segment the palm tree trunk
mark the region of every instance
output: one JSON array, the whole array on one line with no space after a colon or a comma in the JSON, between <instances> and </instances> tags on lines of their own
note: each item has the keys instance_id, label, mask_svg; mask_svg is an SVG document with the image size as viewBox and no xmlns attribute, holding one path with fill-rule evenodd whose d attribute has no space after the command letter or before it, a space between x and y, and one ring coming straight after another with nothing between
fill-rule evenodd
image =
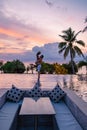
<instances>
[{"instance_id":1,"label":"palm tree trunk","mask_svg":"<svg viewBox=\"0 0 87 130\"><path fill-rule=\"evenodd\" d=\"M73 66L73 61L71 61L72 71L73 74L75 74L74 65Z\"/></svg>"},{"instance_id":2,"label":"palm tree trunk","mask_svg":"<svg viewBox=\"0 0 87 130\"><path fill-rule=\"evenodd\" d=\"M70 50L71 61L72 73L73 74L75 74L74 63L73 65L74 61L73 63L73 57L71 52Z\"/></svg>"}]
</instances>

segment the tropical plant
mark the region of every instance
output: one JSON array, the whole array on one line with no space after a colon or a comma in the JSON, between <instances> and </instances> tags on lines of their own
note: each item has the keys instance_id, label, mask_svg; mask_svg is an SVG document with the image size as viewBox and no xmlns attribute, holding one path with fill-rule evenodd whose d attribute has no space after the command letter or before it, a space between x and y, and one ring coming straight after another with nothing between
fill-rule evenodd
<instances>
[{"instance_id":1,"label":"tropical plant","mask_svg":"<svg viewBox=\"0 0 87 130\"><path fill-rule=\"evenodd\" d=\"M42 65L41 69L41 73L44 74L48 73L49 74L53 74L55 70L54 67L54 65L52 64L47 63L43 62Z\"/></svg>"},{"instance_id":2,"label":"tropical plant","mask_svg":"<svg viewBox=\"0 0 87 130\"><path fill-rule=\"evenodd\" d=\"M64 41L59 43L58 46L59 50L59 54L60 53L64 52L64 59L65 57L65 60L69 53L70 55L70 57L71 61L70 61L72 69L72 73L75 74L74 65L73 66L74 60L74 59L77 53L79 56L84 56L81 50L77 45L85 46L85 44L82 40L78 40L76 39L78 34L83 31L80 31L76 33L74 32L76 31L74 31L70 28L64 31L62 31L64 35L59 35Z\"/></svg>"},{"instance_id":3,"label":"tropical plant","mask_svg":"<svg viewBox=\"0 0 87 130\"><path fill-rule=\"evenodd\" d=\"M68 74L72 74L72 69L71 62L67 63L69 64L62 64L62 65L66 70L67 68ZM75 62L73 62L74 69L75 73L78 72L78 68Z\"/></svg>"},{"instance_id":4,"label":"tropical plant","mask_svg":"<svg viewBox=\"0 0 87 130\"><path fill-rule=\"evenodd\" d=\"M78 64L78 68L80 68L84 66L87 66L87 62L85 61L80 61Z\"/></svg>"},{"instance_id":5,"label":"tropical plant","mask_svg":"<svg viewBox=\"0 0 87 130\"><path fill-rule=\"evenodd\" d=\"M24 73L25 69L25 67L23 63L21 61L17 60L12 60L14 61L7 61L2 67L4 73Z\"/></svg>"},{"instance_id":6,"label":"tropical plant","mask_svg":"<svg viewBox=\"0 0 87 130\"><path fill-rule=\"evenodd\" d=\"M57 63L54 63L55 74L68 74L68 70L61 65Z\"/></svg>"}]
</instances>

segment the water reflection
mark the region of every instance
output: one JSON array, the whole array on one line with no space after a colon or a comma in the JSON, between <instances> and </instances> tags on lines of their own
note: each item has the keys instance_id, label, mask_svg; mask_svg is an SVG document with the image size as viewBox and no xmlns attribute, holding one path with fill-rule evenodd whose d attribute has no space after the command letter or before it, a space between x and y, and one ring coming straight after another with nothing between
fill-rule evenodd
<instances>
[{"instance_id":1,"label":"water reflection","mask_svg":"<svg viewBox=\"0 0 87 130\"><path fill-rule=\"evenodd\" d=\"M40 79L41 87L41 88L45 88L50 89L54 88L56 86L57 82L59 83L61 87L66 87L72 90L79 96L85 100L87 103L87 75L79 75L81 74L75 75L50 75L48 74L44 75L45 74L41 75L41 81ZM37 81L37 74L0 74L0 88L11 88L12 84L13 84L19 88L33 88L35 84Z\"/></svg>"},{"instance_id":2,"label":"water reflection","mask_svg":"<svg viewBox=\"0 0 87 130\"><path fill-rule=\"evenodd\" d=\"M80 97L85 101L87 102L87 75L70 75L67 79L67 76L64 76L63 79L63 87L66 87L72 90Z\"/></svg>"},{"instance_id":3,"label":"water reflection","mask_svg":"<svg viewBox=\"0 0 87 130\"><path fill-rule=\"evenodd\" d=\"M81 81L86 81L87 83L87 75L80 75L82 74L78 75L78 80Z\"/></svg>"}]
</instances>

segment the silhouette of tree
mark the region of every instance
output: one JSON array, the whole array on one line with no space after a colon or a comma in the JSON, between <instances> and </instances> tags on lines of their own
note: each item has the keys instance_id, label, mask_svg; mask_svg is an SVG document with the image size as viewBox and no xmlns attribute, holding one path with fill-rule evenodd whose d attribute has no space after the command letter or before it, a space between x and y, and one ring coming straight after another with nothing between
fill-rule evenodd
<instances>
[{"instance_id":1,"label":"silhouette of tree","mask_svg":"<svg viewBox=\"0 0 87 130\"><path fill-rule=\"evenodd\" d=\"M63 42L60 42L58 46L59 50L60 48L59 53L65 52L64 53L64 59L65 57L65 60L69 53L70 55L71 62L70 60L71 64L72 70L72 73L75 74L74 65L74 59L77 53L80 57L82 54L83 58L84 56L81 50L77 45L85 46L85 44L82 40L78 40L76 39L79 33L83 31L80 31L76 33L74 32L76 31L74 31L70 28L64 31L63 32L64 35L59 35L63 40Z\"/></svg>"}]
</instances>

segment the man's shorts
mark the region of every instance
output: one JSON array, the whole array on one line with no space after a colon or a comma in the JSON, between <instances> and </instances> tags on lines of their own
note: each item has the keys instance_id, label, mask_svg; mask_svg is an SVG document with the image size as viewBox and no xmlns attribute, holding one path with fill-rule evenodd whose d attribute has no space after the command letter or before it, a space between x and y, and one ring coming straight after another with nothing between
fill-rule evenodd
<instances>
[{"instance_id":1,"label":"man's shorts","mask_svg":"<svg viewBox=\"0 0 87 130\"><path fill-rule=\"evenodd\" d=\"M40 72L41 68L41 64L40 63L37 67L37 71Z\"/></svg>"}]
</instances>

